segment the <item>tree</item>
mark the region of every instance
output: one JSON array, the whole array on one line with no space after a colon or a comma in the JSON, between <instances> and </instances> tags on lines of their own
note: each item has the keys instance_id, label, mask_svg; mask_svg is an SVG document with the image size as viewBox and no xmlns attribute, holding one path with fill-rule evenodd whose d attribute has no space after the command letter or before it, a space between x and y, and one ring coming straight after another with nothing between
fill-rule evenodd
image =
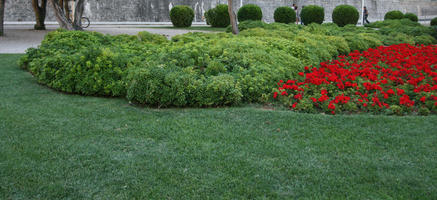
<instances>
[{"instance_id":1,"label":"tree","mask_svg":"<svg viewBox=\"0 0 437 200\"><path fill-rule=\"evenodd\" d=\"M61 28L63 28L69 30L83 30L81 27L81 19L84 8L84 0L76 0L75 7L73 11L74 16L74 20L69 17L70 15L69 11L70 9L68 4L68 0L49 0L52 4L56 18Z\"/></svg>"},{"instance_id":2,"label":"tree","mask_svg":"<svg viewBox=\"0 0 437 200\"><path fill-rule=\"evenodd\" d=\"M47 0L32 0L32 4L34 11L36 19L36 23L34 27L35 30L45 30L45 24L46 10Z\"/></svg>"},{"instance_id":3,"label":"tree","mask_svg":"<svg viewBox=\"0 0 437 200\"><path fill-rule=\"evenodd\" d=\"M4 32L4 17L5 1L7 0L0 0L0 36L2 36Z\"/></svg>"},{"instance_id":4,"label":"tree","mask_svg":"<svg viewBox=\"0 0 437 200\"><path fill-rule=\"evenodd\" d=\"M235 34L239 34L239 31L236 18L235 12L233 10L233 0L228 0L228 10L230 18L230 22L232 27L232 33Z\"/></svg>"}]
</instances>

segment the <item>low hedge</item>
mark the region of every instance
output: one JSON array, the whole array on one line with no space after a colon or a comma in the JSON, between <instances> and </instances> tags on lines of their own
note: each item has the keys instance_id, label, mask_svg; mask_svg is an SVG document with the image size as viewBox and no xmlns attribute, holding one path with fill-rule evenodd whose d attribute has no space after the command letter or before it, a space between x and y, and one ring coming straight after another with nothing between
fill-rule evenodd
<instances>
[{"instance_id":1,"label":"low hedge","mask_svg":"<svg viewBox=\"0 0 437 200\"><path fill-rule=\"evenodd\" d=\"M341 27L342 27L348 24L356 25L358 21L359 17L359 13L358 11L355 7L348 5L339 5L333 10L332 17L334 23Z\"/></svg>"},{"instance_id":2,"label":"low hedge","mask_svg":"<svg viewBox=\"0 0 437 200\"><path fill-rule=\"evenodd\" d=\"M404 18L404 14L400 11L394 10L395 11L390 11L385 14L384 19L385 20L389 20L402 19Z\"/></svg>"},{"instance_id":3,"label":"low hedge","mask_svg":"<svg viewBox=\"0 0 437 200\"><path fill-rule=\"evenodd\" d=\"M304 24L304 25L308 25L312 23L315 23L322 24L324 20L324 8L316 5L306 5L301 11L301 19Z\"/></svg>"},{"instance_id":4,"label":"low hedge","mask_svg":"<svg viewBox=\"0 0 437 200\"><path fill-rule=\"evenodd\" d=\"M275 22L288 24L296 21L296 12L291 7L285 6L283 7L279 7L275 10L274 14L274 18Z\"/></svg>"},{"instance_id":5,"label":"low hedge","mask_svg":"<svg viewBox=\"0 0 437 200\"><path fill-rule=\"evenodd\" d=\"M238 21L241 22L248 20L256 20L254 21L260 20L258 21L262 20L263 15L262 11L260 7L254 4L246 4L239 9L237 15Z\"/></svg>"},{"instance_id":6,"label":"low hedge","mask_svg":"<svg viewBox=\"0 0 437 200\"><path fill-rule=\"evenodd\" d=\"M190 27L194 18L194 12L192 8L188 6L180 5L172 8L170 12L170 17L172 24L176 27Z\"/></svg>"},{"instance_id":7,"label":"low hedge","mask_svg":"<svg viewBox=\"0 0 437 200\"><path fill-rule=\"evenodd\" d=\"M215 8L208 10L205 14L206 19L207 23L213 27L226 27L230 25L230 19L228 9L228 5L222 4L220 4L215 7Z\"/></svg>"}]
</instances>

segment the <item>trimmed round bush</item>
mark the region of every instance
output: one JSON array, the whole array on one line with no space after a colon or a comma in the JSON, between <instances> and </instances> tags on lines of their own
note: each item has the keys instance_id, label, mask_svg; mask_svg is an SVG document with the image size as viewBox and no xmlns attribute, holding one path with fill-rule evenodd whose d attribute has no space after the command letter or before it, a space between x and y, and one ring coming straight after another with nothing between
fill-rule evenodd
<instances>
[{"instance_id":1,"label":"trimmed round bush","mask_svg":"<svg viewBox=\"0 0 437 200\"><path fill-rule=\"evenodd\" d=\"M289 24L287 23L295 22L296 20L296 12L290 7L285 6L283 7L279 7L275 10L274 14L274 18L275 22Z\"/></svg>"},{"instance_id":2,"label":"trimmed round bush","mask_svg":"<svg viewBox=\"0 0 437 200\"><path fill-rule=\"evenodd\" d=\"M207 23L213 27L226 27L230 25L230 19L228 9L228 5L222 4L221 4L216 7L207 11L205 14L206 19Z\"/></svg>"},{"instance_id":3,"label":"trimmed round bush","mask_svg":"<svg viewBox=\"0 0 437 200\"><path fill-rule=\"evenodd\" d=\"M176 6L171 9L170 13L170 17L172 24L176 27L190 27L194 18L194 12L192 8L188 6L179 5L181 6Z\"/></svg>"},{"instance_id":4,"label":"trimmed round bush","mask_svg":"<svg viewBox=\"0 0 437 200\"><path fill-rule=\"evenodd\" d=\"M394 10L395 11L390 11L385 14L384 19L385 20L389 20L400 19L404 18L404 14L400 11Z\"/></svg>"},{"instance_id":5,"label":"trimmed round bush","mask_svg":"<svg viewBox=\"0 0 437 200\"><path fill-rule=\"evenodd\" d=\"M437 17L436 17L432 19L430 23L431 26L437 26Z\"/></svg>"},{"instance_id":6,"label":"trimmed round bush","mask_svg":"<svg viewBox=\"0 0 437 200\"><path fill-rule=\"evenodd\" d=\"M324 8L316 5L308 5L303 8L301 12L301 19L305 26L312 23L315 23L322 24L324 20Z\"/></svg>"},{"instance_id":7,"label":"trimmed round bush","mask_svg":"<svg viewBox=\"0 0 437 200\"><path fill-rule=\"evenodd\" d=\"M238 21L240 22L248 20L253 20L258 21L262 20L263 15L260 7L254 4L249 4L242 6L239 10L237 15L238 17Z\"/></svg>"},{"instance_id":8,"label":"trimmed round bush","mask_svg":"<svg viewBox=\"0 0 437 200\"><path fill-rule=\"evenodd\" d=\"M407 13L404 15L404 19L405 18L409 19L414 22L418 22L418 18L417 15L416 15L412 13Z\"/></svg>"},{"instance_id":9,"label":"trimmed round bush","mask_svg":"<svg viewBox=\"0 0 437 200\"><path fill-rule=\"evenodd\" d=\"M341 27L343 27L348 24L356 25L358 21L359 17L359 13L357 9L355 7L348 5L339 5L333 10L332 17L334 23Z\"/></svg>"}]
</instances>

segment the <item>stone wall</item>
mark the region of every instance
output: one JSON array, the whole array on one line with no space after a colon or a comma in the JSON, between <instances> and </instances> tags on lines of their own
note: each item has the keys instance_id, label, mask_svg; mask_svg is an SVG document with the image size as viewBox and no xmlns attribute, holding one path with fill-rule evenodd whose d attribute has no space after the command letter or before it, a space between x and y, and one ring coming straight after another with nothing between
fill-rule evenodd
<instances>
[{"instance_id":1,"label":"stone wall","mask_svg":"<svg viewBox=\"0 0 437 200\"><path fill-rule=\"evenodd\" d=\"M227 0L88 0L85 6L85 10L84 15L90 18L91 22L169 22L169 10L176 5L190 5L195 11L195 22L204 22L203 14L209 9L221 3L227 4ZM370 14L369 21L381 20L386 12L392 10L399 10L403 12L411 12L417 14L420 19L430 19L437 16L437 0L364 0ZM355 6L359 10L361 10L361 0L234 0L234 6L236 10L242 5L252 3L261 6L264 16L264 21L270 22L273 21L273 13L276 8L280 6L291 6L294 2L298 5L300 10L302 6L311 4L323 6L325 9L325 21L331 21L332 10L338 5L343 4L347 4ZM10 0L6 2L5 21L34 21L34 16L30 0ZM47 21L56 21L53 15L51 6L49 3Z\"/></svg>"}]
</instances>

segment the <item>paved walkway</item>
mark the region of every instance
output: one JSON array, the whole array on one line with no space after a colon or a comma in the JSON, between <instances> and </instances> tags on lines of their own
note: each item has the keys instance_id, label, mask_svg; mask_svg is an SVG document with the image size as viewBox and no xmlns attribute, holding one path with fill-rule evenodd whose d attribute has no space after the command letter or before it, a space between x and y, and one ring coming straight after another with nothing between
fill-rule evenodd
<instances>
[{"instance_id":1,"label":"paved walkway","mask_svg":"<svg viewBox=\"0 0 437 200\"><path fill-rule=\"evenodd\" d=\"M27 48L33 47L37 47L41 42L46 34L51 31L56 30L57 26L55 25L47 25L47 30L43 31L39 31L33 30L33 25L5 25L5 35L0 38L0 53L24 53ZM191 30L170 29L164 28L153 28L153 26L147 25L140 26L138 25L95 25L88 28L85 30L91 31L95 31L107 34L115 35L119 34L123 34L136 35L138 32L145 31L152 33L164 35L170 38L176 35L183 34L190 32L199 32L201 31Z\"/></svg>"}]
</instances>

